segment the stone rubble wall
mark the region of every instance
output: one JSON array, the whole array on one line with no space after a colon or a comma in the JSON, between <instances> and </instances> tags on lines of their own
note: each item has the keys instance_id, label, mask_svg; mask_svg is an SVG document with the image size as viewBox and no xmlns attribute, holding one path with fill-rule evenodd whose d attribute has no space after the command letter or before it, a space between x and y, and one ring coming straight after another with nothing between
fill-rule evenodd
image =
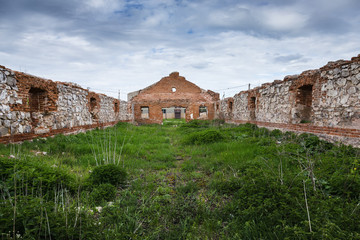
<instances>
[{"instance_id":1,"label":"stone rubble wall","mask_svg":"<svg viewBox=\"0 0 360 240\"><path fill-rule=\"evenodd\" d=\"M277 80L271 83L264 84L260 87L238 93L233 98L233 108L231 112L227 106L228 99L224 99L220 101L220 111L219 116L224 116L225 120L229 122L242 123L249 122L270 128L278 128L291 131L300 132L310 132L330 141L338 141L360 147L360 55L348 61L340 60L336 62L330 62L320 69L305 71L299 75L289 76L285 77L283 81Z\"/></svg>"},{"instance_id":2,"label":"stone rubble wall","mask_svg":"<svg viewBox=\"0 0 360 240\"><path fill-rule=\"evenodd\" d=\"M0 65L0 143L4 143L21 141L38 137L45 137L60 133L68 133L80 131L97 127L112 125L120 121L131 121L131 115L128 111L128 103L102 94L94 93L75 84L71 83L56 82L27 74L13 71ZM89 103L94 100L94 107Z\"/></svg>"},{"instance_id":3,"label":"stone rubble wall","mask_svg":"<svg viewBox=\"0 0 360 240\"><path fill-rule=\"evenodd\" d=\"M321 86L321 91L320 98L316 100L316 104L314 107L314 116L313 120L315 125L336 127L360 129L360 61L348 63L342 64L333 67L327 66L321 69L321 77L325 80Z\"/></svg>"}]
</instances>

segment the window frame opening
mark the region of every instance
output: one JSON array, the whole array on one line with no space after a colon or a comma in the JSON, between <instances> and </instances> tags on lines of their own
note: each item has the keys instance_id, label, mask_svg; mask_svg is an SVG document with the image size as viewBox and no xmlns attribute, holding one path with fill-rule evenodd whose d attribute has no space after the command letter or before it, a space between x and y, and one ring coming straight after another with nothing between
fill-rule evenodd
<instances>
[{"instance_id":1,"label":"window frame opening","mask_svg":"<svg viewBox=\"0 0 360 240\"><path fill-rule=\"evenodd\" d=\"M185 119L186 117L186 108L182 107L175 106L171 107L163 107L162 109L163 119Z\"/></svg>"},{"instance_id":2,"label":"window frame opening","mask_svg":"<svg viewBox=\"0 0 360 240\"><path fill-rule=\"evenodd\" d=\"M141 106L140 109L141 118L144 119L149 119L150 108L147 106Z\"/></svg>"},{"instance_id":3,"label":"window frame opening","mask_svg":"<svg viewBox=\"0 0 360 240\"><path fill-rule=\"evenodd\" d=\"M45 90L40 88L33 87L29 89L28 95L29 93L29 102L28 100L29 107L31 112L47 112L48 110L48 91Z\"/></svg>"},{"instance_id":4,"label":"window frame opening","mask_svg":"<svg viewBox=\"0 0 360 240\"><path fill-rule=\"evenodd\" d=\"M92 112L96 109L97 103L97 99L94 97L90 97L89 102L90 108L90 112Z\"/></svg>"},{"instance_id":5,"label":"window frame opening","mask_svg":"<svg viewBox=\"0 0 360 240\"><path fill-rule=\"evenodd\" d=\"M120 109L119 104L118 102L114 102L114 112L117 113L119 112L119 107Z\"/></svg>"},{"instance_id":6,"label":"window frame opening","mask_svg":"<svg viewBox=\"0 0 360 240\"><path fill-rule=\"evenodd\" d=\"M298 121L300 121L300 123L310 123L311 121L312 116L313 92L313 86L312 84L308 84L297 88L296 93L296 106L297 112L296 116L298 117Z\"/></svg>"},{"instance_id":7,"label":"window frame opening","mask_svg":"<svg viewBox=\"0 0 360 240\"><path fill-rule=\"evenodd\" d=\"M199 107L199 117L202 118L207 117L208 115L208 108L206 106L202 105L200 106Z\"/></svg>"},{"instance_id":8,"label":"window frame opening","mask_svg":"<svg viewBox=\"0 0 360 240\"><path fill-rule=\"evenodd\" d=\"M229 101L228 104L228 108L231 113L233 110L233 101Z\"/></svg>"}]
</instances>

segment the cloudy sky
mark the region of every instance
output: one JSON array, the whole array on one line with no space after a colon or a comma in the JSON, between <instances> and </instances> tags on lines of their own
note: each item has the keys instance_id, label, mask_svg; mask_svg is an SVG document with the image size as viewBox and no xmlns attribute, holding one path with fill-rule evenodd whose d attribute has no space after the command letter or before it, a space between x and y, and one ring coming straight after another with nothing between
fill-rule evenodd
<instances>
[{"instance_id":1,"label":"cloudy sky","mask_svg":"<svg viewBox=\"0 0 360 240\"><path fill-rule=\"evenodd\" d=\"M126 94L145 87L176 71L202 88L216 90L222 95L231 96L247 87L242 86L250 83L254 86L277 79L282 79L287 75L298 74L305 70L318 68L330 61L341 59L347 59L360 54L360 0L183 0L0 0L0 64L10 68L57 81L74 82L92 90L116 97L119 89L122 99L126 99Z\"/></svg>"}]
</instances>

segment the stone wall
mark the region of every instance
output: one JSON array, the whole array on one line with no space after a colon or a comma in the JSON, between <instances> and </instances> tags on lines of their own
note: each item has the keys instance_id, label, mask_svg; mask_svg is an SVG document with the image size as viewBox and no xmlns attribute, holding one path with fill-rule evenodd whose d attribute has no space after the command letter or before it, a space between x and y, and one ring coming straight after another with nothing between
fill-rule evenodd
<instances>
[{"instance_id":1,"label":"stone wall","mask_svg":"<svg viewBox=\"0 0 360 240\"><path fill-rule=\"evenodd\" d=\"M240 92L233 97L233 107L231 111L227 106L229 99L225 99L221 101L221 114L229 122L235 122L239 123L250 122L270 128L279 128L299 132L310 132L332 141L340 141L360 147L360 55L348 61L341 60L336 62L330 62L321 69L305 71L299 75L289 76L285 77L282 81L277 80L271 83L264 84L260 87L246 91Z\"/></svg>"},{"instance_id":2,"label":"stone wall","mask_svg":"<svg viewBox=\"0 0 360 240\"><path fill-rule=\"evenodd\" d=\"M60 133L70 133L92 128L110 125L114 124L119 121L130 121L131 116L128 112L127 103L111 97L86 90L75 84L71 83L56 82L27 74L13 71L4 67L0 66L0 142L4 143L20 141L34 138L40 136L44 137Z\"/></svg>"}]
</instances>

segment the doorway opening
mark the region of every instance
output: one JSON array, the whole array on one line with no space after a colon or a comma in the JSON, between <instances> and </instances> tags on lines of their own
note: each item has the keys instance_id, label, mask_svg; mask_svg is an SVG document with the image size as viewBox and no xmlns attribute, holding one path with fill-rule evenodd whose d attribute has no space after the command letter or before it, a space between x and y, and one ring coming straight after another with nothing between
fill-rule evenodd
<instances>
[{"instance_id":1,"label":"doorway opening","mask_svg":"<svg viewBox=\"0 0 360 240\"><path fill-rule=\"evenodd\" d=\"M256 97L251 97L249 103L250 116L250 120L255 121L256 119Z\"/></svg>"},{"instance_id":2,"label":"doorway opening","mask_svg":"<svg viewBox=\"0 0 360 240\"><path fill-rule=\"evenodd\" d=\"M312 105L313 85L305 85L303 86L298 88L296 92L296 101L297 115L300 121L304 123L309 122L311 121L312 109Z\"/></svg>"},{"instance_id":3,"label":"doorway opening","mask_svg":"<svg viewBox=\"0 0 360 240\"><path fill-rule=\"evenodd\" d=\"M186 112L186 108L180 107L171 107L167 108L162 108L163 118L164 119L185 119Z\"/></svg>"}]
</instances>

